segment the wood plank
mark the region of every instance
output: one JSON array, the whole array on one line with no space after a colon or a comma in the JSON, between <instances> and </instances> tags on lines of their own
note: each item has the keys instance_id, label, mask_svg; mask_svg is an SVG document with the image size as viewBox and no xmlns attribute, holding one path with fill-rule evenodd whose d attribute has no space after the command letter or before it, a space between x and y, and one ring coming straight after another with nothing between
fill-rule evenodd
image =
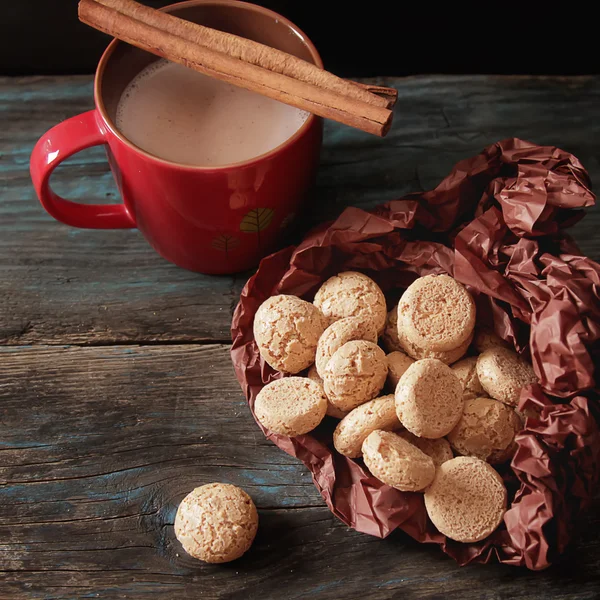
<instances>
[{"instance_id":1,"label":"wood plank","mask_svg":"<svg viewBox=\"0 0 600 600\"><path fill-rule=\"evenodd\" d=\"M556 567L538 574L499 565L461 569L434 547L419 545L400 532L383 541L351 531L333 517L316 491L305 468L265 440L252 419L232 373L225 345L191 345L93 347L0 347L0 362L4 376L0 383L0 593L2 599L67 598L270 598L408 598L471 599L597 598L600 591L600 543L597 535L600 513L594 510L579 542ZM173 534L173 520L178 502L194 486L216 480L242 485L255 499L260 513L260 531L252 550L240 560L224 566L208 566L185 556Z\"/></svg>"},{"instance_id":2,"label":"wood plank","mask_svg":"<svg viewBox=\"0 0 600 600\"><path fill-rule=\"evenodd\" d=\"M0 344L60 343L95 344L227 340L232 309L248 273L233 277L209 277L186 272L170 265L157 256L137 231L97 231L75 230L55 222L39 207L29 180L28 159L34 143L43 132L61 120L92 107L91 77L64 77L0 78ZM598 142L600 130L600 77L574 77L426 76L373 80L400 89L395 124L387 138L381 140L334 123L327 123L322 162L315 194L302 223L304 230L316 222L334 217L348 205L367 207L436 185L457 161L477 153L487 144L514 135L542 144L558 145L576 154L589 170L594 182L600 181ZM79 154L55 176L57 191L73 198L117 201L116 192L101 150ZM573 231L585 254L600 260L600 239L595 233L600 223L600 209L594 208Z\"/></svg>"},{"instance_id":3,"label":"wood plank","mask_svg":"<svg viewBox=\"0 0 600 600\"><path fill-rule=\"evenodd\" d=\"M67 502L71 498L87 500L69 509L68 518L96 518L101 507L88 502L96 497L88 494L94 486L100 488L100 496L134 481L143 495L150 489L155 496L164 498L177 491L170 488L172 480L179 480L189 489L190 482L200 476L200 482L230 477L244 487L257 488L258 497L267 506L313 505L319 497L308 482L295 488L293 483L302 481L297 463L266 441L252 419L233 373L227 345L124 346L95 348L69 347L0 347L2 370L0 405L3 409L0 454L0 481L11 482L11 490L2 489L11 502L27 503L18 521L26 524L30 510L36 512L35 500L48 497ZM255 469L269 463L270 475L255 479ZM137 502L136 495L124 500L119 497L120 510L128 510L127 501ZM0 504L0 512L11 509L10 503ZM23 415L22 406L29 407Z\"/></svg>"},{"instance_id":4,"label":"wood plank","mask_svg":"<svg viewBox=\"0 0 600 600\"><path fill-rule=\"evenodd\" d=\"M76 529L48 547L43 541L34 547L40 563L47 559L50 567L21 572L4 572L3 597L9 600L60 598L119 598L140 599L159 597L188 600L225 598L264 600L318 598L323 600L407 598L413 600L536 600L540 598L562 600L595 600L598 596L598 543L589 536L560 565L539 573L497 565L457 568L454 563L428 546L417 544L400 533L382 541L348 530L332 519L327 509L264 510L259 508L260 528L253 547L243 558L231 564L218 566L202 565L177 551L167 557L172 528L169 524L160 531L149 531L145 536L135 533L141 529L132 522L128 526L120 520L106 523L111 539L118 539L117 528L126 540L112 547L91 549L103 537L92 533L87 536ZM79 562L81 568L73 568L72 562L57 562L68 555L68 547ZM161 554L148 548L157 542L167 547ZM123 548L136 536L138 547ZM589 525L598 529L598 520Z\"/></svg>"}]
</instances>

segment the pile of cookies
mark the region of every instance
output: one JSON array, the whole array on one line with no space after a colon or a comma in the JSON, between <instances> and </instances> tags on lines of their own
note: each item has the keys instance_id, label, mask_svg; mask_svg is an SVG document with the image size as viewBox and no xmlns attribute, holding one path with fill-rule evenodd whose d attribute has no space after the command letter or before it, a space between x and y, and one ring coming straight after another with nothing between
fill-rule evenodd
<instances>
[{"instance_id":1,"label":"pile of cookies","mask_svg":"<svg viewBox=\"0 0 600 600\"><path fill-rule=\"evenodd\" d=\"M351 459L361 459L374 477L400 491L423 492L427 513L439 531L459 542L474 542L484 539L498 527L506 510L507 492L502 479L493 466L509 461L516 450L515 436L523 426L523 416L516 411L521 389L536 380L532 367L491 332L476 329L476 305L465 287L448 275L430 275L416 279L403 294L397 306L387 313L386 298L374 280L359 272L343 272L325 281L311 303L294 296L278 295L265 300L254 317L254 335L262 358L275 369L287 375L266 385L255 399L254 409L257 420L269 431L291 437L309 433L327 416L340 420L333 434L334 450ZM478 354L465 358L470 349Z\"/></svg>"}]
</instances>

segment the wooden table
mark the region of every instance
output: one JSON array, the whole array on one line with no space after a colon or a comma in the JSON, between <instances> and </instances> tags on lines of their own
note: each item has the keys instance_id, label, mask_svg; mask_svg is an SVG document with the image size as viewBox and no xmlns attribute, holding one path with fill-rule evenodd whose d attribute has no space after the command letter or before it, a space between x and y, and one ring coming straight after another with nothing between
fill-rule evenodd
<instances>
[{"instance_id":1,"label":"wooden table","mask_svg":"<svg viewBox=\"0 0 600 600\"><path fill-rule=\"evenodd\" d=\"M382 541L347 529L330 514L303 466L266 441L250 416L229 362L229 320L248 273L233 277L207 277L179 269L158 258L137 231L93 231L72 229L54 222L37 203L30 181L27 161L34 142L50 126L92 106L91 77L0 79L0 598L351 598L529 599L600 598L599 516L592 510L578 542L555 567L539 574L498 564L460 568L433 547L421 546L399 532ZM345 205L369 206L435 185L458 160L477 153L488 143L513 136L564 148L580 158L596 183L600 182L600 78L428 77L384 80L400 88L394 131L383 141L332 123L327 124L313 222L337 215ZM243 559L225 566L206 566L187 557L173 536L173 519L179 500L195 486L214 481L230 482L246 488L259 506L261 525L254 547ZM56 190L68 197L119 201L101 149L79 154L55 176ZM600 259L600 211L595 208L573 231L585 254Z\"/></svg>"}]
</instances>

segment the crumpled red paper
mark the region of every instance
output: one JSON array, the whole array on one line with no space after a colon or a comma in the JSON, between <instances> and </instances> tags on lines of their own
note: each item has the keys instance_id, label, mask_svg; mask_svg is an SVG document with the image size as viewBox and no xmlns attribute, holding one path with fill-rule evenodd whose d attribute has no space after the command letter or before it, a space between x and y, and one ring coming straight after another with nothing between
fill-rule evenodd
<instances>
[{"instance_id":1,"label":"crumpled red paper","mask_svg":"<svg viewBox=\"0 0 600 600\"><path fill-rule=\"evenodd\" d=\"M231 354L235 370L252 411L256 395L267 382L282 376L261 360L252 333L253 316L264 299L278 293L294 294L310 301L323 280L343 270L360 270L374 279L383 289L391 306L414 278L431 273L448 273L466 285L476 299L479 324L487 325L531 360L540 382L522 390L519 408L538 408L540 418L528 418L525 429L517 436L518 449L512 463L501 470L509 492L509 506L502 525L491 537L477 544L463 544L449 540L435 530L425 511L422 494L400 492L377 481L356 461L340 455L332 449L332 424L328 419L311 434L291 439L262 430L281 449L305 462L316 485L332 512L346 524L362 532L383 538L398 527L422 543L436 543L461 565L497 559L505 563L541 570L554 561L571 540L580 513L589 505L597 481L600 449L598 390L595 368L600 350L600 265L580 254L575 244L562 230L583 216L581 209L594 203L587 172L574 156L554 147L541 147L515 138L491 145L477 156L460 162L434 190L391 201L370 212L348 207L335 222L318 227L296 248L290 247L263 259L256 274L246 284L232 321L233 344Z\"/></svg>"}]
</instances>

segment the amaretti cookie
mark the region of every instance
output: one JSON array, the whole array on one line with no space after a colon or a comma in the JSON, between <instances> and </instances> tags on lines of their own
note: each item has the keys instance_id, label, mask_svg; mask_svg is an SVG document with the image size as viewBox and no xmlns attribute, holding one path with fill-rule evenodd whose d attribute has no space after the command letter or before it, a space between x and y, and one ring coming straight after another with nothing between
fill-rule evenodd
<instances>
[{"instance_id":1,"label":"amaretti cookie","mask_svg":"<svg viewBox=\"0 0 600 600\"><path fill-rule=\"evenodd\" d=\"M401 377L410 365L414 363L414 360L402 352L398 351L394 351L386 356L388 367L387 383L390 390L394 391Z\"/></svg>"},{"instance_id":2,"label":"amaretti cookie","mask_svg":"<svg viewBox=\"0 0 600 600\"><path fill-rule=\"evenodd\" d=\"M349 411L367 401L376 397L384 386L387 374L387 363L384 351L373 343L360 340L349 342L336 351L328 363L323 378L325 394L332 404L343 411Z\"/></svg>"},{"instance_id":3,"label":"amaretti cookie","mask_svg":"<svg viewBox=\"0 0 600 600\"><path fill-rule=\"evenodd\" d=\"M369 277L359 272L350 271L340 273L324 282L315 295L314 304L329 319L330 323L346 317L359 317L373 320L378 334L383 332L387 313L386 300L379 286Z\"/></svg>"},{"instance_id":4,"label":"amaretti cookie","mask_svg":"<svg viewBox=\"0 0 600 600\"><path fill-rule=\"evenodd\" d=\"M403 426L416 436L435 439L445 436L455 427L462 415L464 403L462 387L458 379L447 365L436 359L425 359L412 364L401 377L395 392L396 409L398 417Z\"/></svg>"},{"instance_id":5,"label":"amaretti cookie","mask_svg":"<svg viewBox=\"0 0 600 600\"><path fill-rule=\"evenodd\" d=\"M318 342L315 361L317 372L322 376L326 366L330 359L337 350L349 341L362 340L368 341L372 343L377 343L378 336L374 321L370 318L354 317L347 317L334 322L322 334Z\"/></svg>"},{"instance_id":6,"label":"amaretti cookie","mask_svg":"<svg viewBox=\"0 0 600 600\"><path fill-rule=\"evenodd\" d=\"M421 348L411 342L406 336L400 324L398 324L397 330L399 343L403 351L409 356L415 360L420 360L430 358L439 360L445 364L449 365L454 363L463 357L466 353L472 340L472 335L468 337L466 341L456 348L448 351L436 351L426 348Z\"/></svg>"},{"instance_id":7,"label":"amaretti cookie","mask_svg":"<svg viewBox=\"0 0 600 600\"><path fill-rule=\"evenodd\" d=\"M262 358L272 367L277 370L288 373L295 374L307 368L314 362L318 341L327 325L327 321L320 311L313 304L306 302L295 296L287 295L278 295L269 298L261 305L256 313L253 326L255 340Z\"/></svg>"},{"instance_id":8,"label":"amaretti cookie","mask_svg":"<svg viewBox=\"0 0 600 600\"><path fill-rule=\"evenodd\" d=\"M384 483L402 491L420 491L430 484L435 474L435 467L432 459L416 447L393 432L376 430L369 434L362 444L363 459L370 472L378 479Z\"/></svg>"},{"instance_id":9,"label":"amaretti cookie","mask_svg":"<svg viewBox=\"0 0 600 600\"><path fill-rule=\"evenodd\" d=\"M501 522L506 511L507 493L505 486L499 474L486 462L476 458L460 456L448 461L438 467L432 483L425 491L425 505L429 517L437 529L449 538L459 542L470 543L481 541L494 532Z\"/></svg>"},{"instance_id":10,"label":"amaretti cookie","mask_svg":"<svg viewBox=\"0 0 600 600\"><path fill-rule=\"evenodd\" d=\"M254 411L257 419L266 429L279 434L292 437L310 432L320 423L326 414L327 400L322 388L318 384L306 377L286 377L270 382L260 391L255 400Z\"/></svg>"},{"instance_id":11,"label":"amaretti cookie","mask_svg":"<svg viewBox=\"0 0 600 600\"><path fill-rule=\"evenodd\" d=\"M462 385L465 398L471 398L486 395L477 376L477 357L469 357L459 361L452 365L452 369Z\"/></svg>"},{"instance_id":12,"label":"amaretti cookie","mask_svg":"<svg viewBox=\"0 0 600 600\"><path fill-rule=\"evenodd\" d=\"M403 350L398 337L398 325L397 327L398 316L397 303L387 314L384 330L381 339L382 344L387 353L398 351L403 351Z\"/></svg>"},{"instance_id":13,"label":"amaretti cookie","mask_svg":"<svg viewBox=\"0 0 600 600\"><path fill-rule=\"evenodd\" d=\"M505 404L489 398L477 397L466 400L462 417L456 426L446 437L458 454L469 456L473 456L493 464L499 464L505 462L512 457L516 448L514 441L515 436L522 427L521 420L512 408Z\"/></svg>"},{"instance_id":14,"label":"amaretti cookie","mask_svg":"<svg viewBox=\"0 0 600 600\"><path fill-rule=\"evenodd\" d=\"M336 427L333 436L334 447L341 454L353 458L359 457L362 453L361 449L363 441L374 430L393 430L401 427L395 411L395 400L393 395L386 395L367 402L354 409L345 416Z\"/></svg>"},{"instance_id":15,"label":"amaretti cookie","mask_svg":"<svg viewBox=\"0 0 600 600\"><path fill-rule=\"evenodd\" d=\"M531 365L517 355L514 351L499 347L492 347L479 355L477 362L477 375L484 390L493 398L514 407L518 405L522 388L537 381L535 374Z\"/></svg>"},{"instance_id":16,"label":"amaretti cookie","mask_svg":"<svg viewBox=\"0 0 600 600\"><path fill-rule=\"evenodd\" d=\"M347 411L343 411L334 406L327 398L327 407L326 414L334 418L341 419L348 414ZM317 366L313 364L309 369L307 373L307 377L319 385L323 391L324 394L326 395L324 391L323 380L317 371L316 367Z\"/></svg>"},{"instance_id":17,"label":"amaretti cookie","mask_svg":"<svg viewBox=\"0 0 600 600\"><path fill-rule=\"evenodd\" d=\"M499 347L510 348L510 344L501 338L491 329L485 326L476 326L474 334L473 345L478 352L481 353L493 347Z\"/></svg>"},{"instance_id":18,"label":"amaretti cookie","mask_svg":"<svg viewBox=\"0 0 600 600\"><path fill-rule=\"evenodd\" d=\"M185 551L193 557L208 563L223 563L237 559L249 549L255 537L258 527L258 515L255 505L248 494L234 485L213 483L197 487L185 497L179 506L176 514L174 526L175 534Z\"/></svg>"},{"instance_id":19,"label":"amaretti cookie","mask_svg":"<svg viewBox=\"0 0 600 600\"><path fill-rule=\"evenodd\" d=\"M430 439L418 437L406 430L403 430L396 433L401 437L418 448L427 455L432 458L434 465L437 467L447 461L452 459L454 456L449 442L444 438Z\"/></svg>"},{"instance_id":20,"label":"amaretti cookie","mask_svg":"<svg viewBox=\"0 0 600 600\"><path fill-rule=\"evenodd\" d=\"M448 275L429 275L417 279L408 287L399 301L398 310L398 325L410 342L419 348L436 352L453 350L465 343L474 331L476 313L474 300L464 286Z\"/></svg>"}]
</instances>

